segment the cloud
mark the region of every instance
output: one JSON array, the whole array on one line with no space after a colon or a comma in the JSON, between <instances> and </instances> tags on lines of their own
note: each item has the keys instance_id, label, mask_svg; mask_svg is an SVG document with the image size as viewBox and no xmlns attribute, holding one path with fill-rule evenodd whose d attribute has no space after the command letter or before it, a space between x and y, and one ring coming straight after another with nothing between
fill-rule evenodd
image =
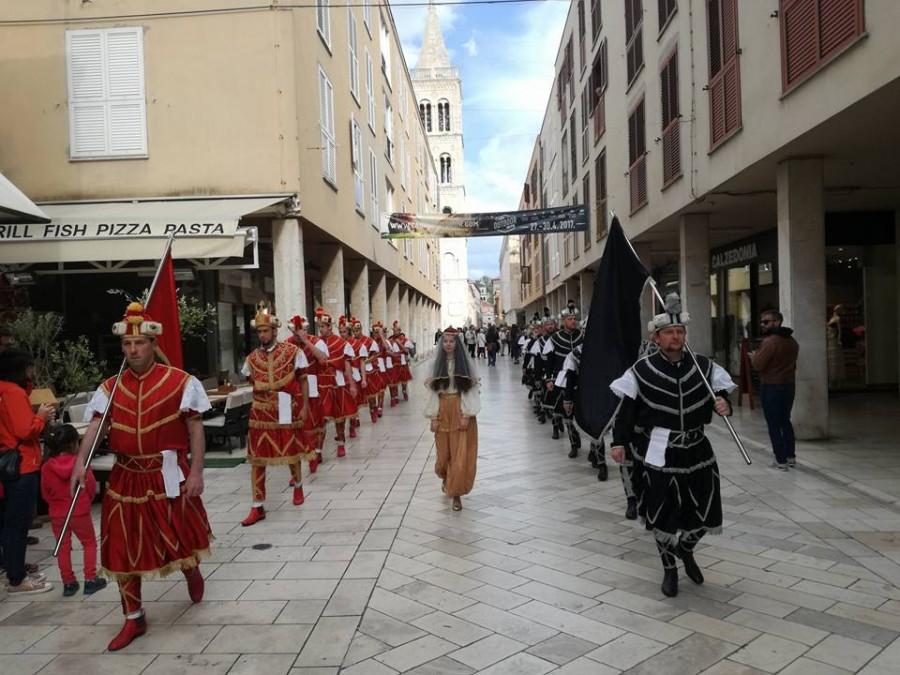
<instances>
[{"instance_id":1,"label":"cloud","mask_svg":"<svg viewBox=\"0 0 900 675\"><path fill-rule=\"evenodd\" d=\"M470 57L478 56L478 46L476 42L474 34L463 45L466 52Z\"/></svg>"}]
</instances>

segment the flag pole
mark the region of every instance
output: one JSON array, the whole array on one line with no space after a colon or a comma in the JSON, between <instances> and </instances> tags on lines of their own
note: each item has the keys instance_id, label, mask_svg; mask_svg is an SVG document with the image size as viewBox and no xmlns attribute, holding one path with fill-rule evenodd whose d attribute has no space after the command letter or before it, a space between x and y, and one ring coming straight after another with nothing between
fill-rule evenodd
<instances>
[{"instance_id":1,"label":"flag pole","mask_svg":"<svg viewBox=\"0 0 900 675\"><path fill-rule=\"evenodd\" d=\"M111 405L127 363L127 359L123 358L107 400L107 404L101 417L97 432L94 437L84 465L85 472L89 469L94 455L104 435L103 431L108 421ZM83 488L82 484L78 483L72 497L68 511L53 551L53 556L57 558L66 533L70 524L79 495ZM147 298L146 304L148 304L156 287L164 265L170 253L174 240L174 235L170 235L167 241L165 249L155 273Z\"/></svg>"},{"instance_id":2,"label":"flag pole","mask_svg":"<svg viewBox=\"0 0 900 675\"><path fill-rule=\"evenodd\" d=\"M727 427L738 449L747 465L751 465L752 461L742 441L733 426L730 420L727 416L721 416ZM704 372L699 366L696 356L685 338L684 347L691 358L710 396L715 400L717 396ZM664 309L665 301L658 288L652 275L648 274L648 282L653 292L655 298ZM640 259L630 240L626 237L625 239L632 252L639 261ZM610 211L612 217L615 217L615 213Z\"/></svg>"}]
</instances>

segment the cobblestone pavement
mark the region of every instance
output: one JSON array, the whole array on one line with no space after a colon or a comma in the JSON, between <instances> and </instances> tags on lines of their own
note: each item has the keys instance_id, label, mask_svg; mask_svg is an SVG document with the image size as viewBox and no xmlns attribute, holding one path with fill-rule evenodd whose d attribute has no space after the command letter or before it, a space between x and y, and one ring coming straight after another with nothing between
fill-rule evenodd
<instances>
[{"instance_id":1,"label":"cobblestone pavement","mask_svg":"<svg viewBox=\"0 0 900 675\"><path fill-rule=\"evenodd\" d=\"M900 673L900 511L895 504L868 493L857 484L831 478L822 464L782 474L768 468L768 457L756 449L754 466L745 467L721 427L712 432L722 468L726 520L724 536L706 538L696 552L707 582L698 588L682 576L680 596L666 600L659 590L661 575L653 541L638 524L623 519L624 498L614 470L608 483L599 483L584 458L568 460L564 441L551 441L549 428L534 421L514 369L502 358L498 368L484 373L479 469L475 489L460 512L452 512L432 471L432 440L420 415L421 396L388 412L374 429L367 421L343 461L332 457L306 485L307 504L291 506L287 470L270 470L269 518L248 529L239 525L248 508L248 467L207 470L206 503L217 539L212 560L202 566L208 582L205 602L191 606L181 576L144 584L150 632L117 655L103 652L122 620L115 587L89 597L61 598L61 589L15 603L0 595L0 673L64 673L202 673L319 675L446 674L584 675L702 673L720 675L768 673L831 675L852 672L884 675ZM48 556L53 541L46 527L29 555L58 580L56 566ZM880 452L874 465L896 473L897 461ZM820 447L817 456L836 464Z\"/></svg>"}]
</instances>

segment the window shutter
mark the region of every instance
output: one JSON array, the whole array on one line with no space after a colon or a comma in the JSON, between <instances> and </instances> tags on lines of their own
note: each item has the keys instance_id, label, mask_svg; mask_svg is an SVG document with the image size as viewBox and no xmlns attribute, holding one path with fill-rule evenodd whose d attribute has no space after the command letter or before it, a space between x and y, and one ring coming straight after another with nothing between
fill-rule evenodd
<instances>
[{"instance_id":1,"label":"window shutter","mask_svg":"<svg viewBox=\"0 0 900 675\"><path fill-rule=\"evenodd\" d=\"M146 132L142 33L141 29L110 30L107 35L107 72L110 102L108 115L110 152L114 154L146 154Z\"/></svg>"},{"instance_id":2,"label":"window shutter","mask_svg":"<svg viewBox=\"0 0 900 675\"><path fill-rule=\"evenodd\" d=\"M678 96L678 60L676 51L665 66L661 74L662 124L662 140L663 186L665 187L681 174L680 157L680 126Z\"/></svg>"},{"instance_id":3,"label":"window shutter","mask_svg":"<svg viewBox=\"0 0 900 675\"><path fill-rule=\"evenodd\" d=\"M783 90L787 91L820 68L826 60L848 47L864 30L862 0L782 0L780 13L781 19L782 61Z\"/></svg>"},{"instance_id":4,"label":"window shutter","mask_svg":"<svg viewBox=\"0 0 900 675\"><path fill-rule=\"evenodd\" d=\"M709 90L710 110L710 147L712 151L741 127L741 105L737 13L736 0L709 0L709 12L708 23L710 34L711 57ZM721 51L717 57L713 45L721 45ZM713 69L715 64L721 64L718 70Z\"/></svg>"},{"instance_id":5,"label":"window shutter","mask_svg":"<svg viewBox=\"0 0 900 675\"><path fill-rule=\"evenodd\" d=\"M819 19L821 39L821 58L825 58L837 51L862 31L861 19L862 13L859 7L859 0L820 0L820 14Z\"/></svg>"}]
</instances>

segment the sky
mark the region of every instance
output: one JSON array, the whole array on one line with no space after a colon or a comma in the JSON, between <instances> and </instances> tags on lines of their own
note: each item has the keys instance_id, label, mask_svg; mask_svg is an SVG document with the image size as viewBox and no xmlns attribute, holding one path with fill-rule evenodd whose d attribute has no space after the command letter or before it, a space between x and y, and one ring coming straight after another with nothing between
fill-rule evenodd
<instances>
[{"instance_id":1,"label":"sky","mask_svg":"<svg viewBox=\"0 0 900 675\"><path fill-rule=\"evenodd\" d=\"M467 212L509 211L517 209L535 140L539 132L554 76L554 64L569 4L566 0L549 0L522 4L466 5L438 5L444 39L453 65L460 67L463 90L464 155ZM392 0L391 5L408 67L415 68L423 36L427 6L403 7L404 0ZM469 277L499 276L500 237L469 239Z\"/></svg>"}]
</instances>

